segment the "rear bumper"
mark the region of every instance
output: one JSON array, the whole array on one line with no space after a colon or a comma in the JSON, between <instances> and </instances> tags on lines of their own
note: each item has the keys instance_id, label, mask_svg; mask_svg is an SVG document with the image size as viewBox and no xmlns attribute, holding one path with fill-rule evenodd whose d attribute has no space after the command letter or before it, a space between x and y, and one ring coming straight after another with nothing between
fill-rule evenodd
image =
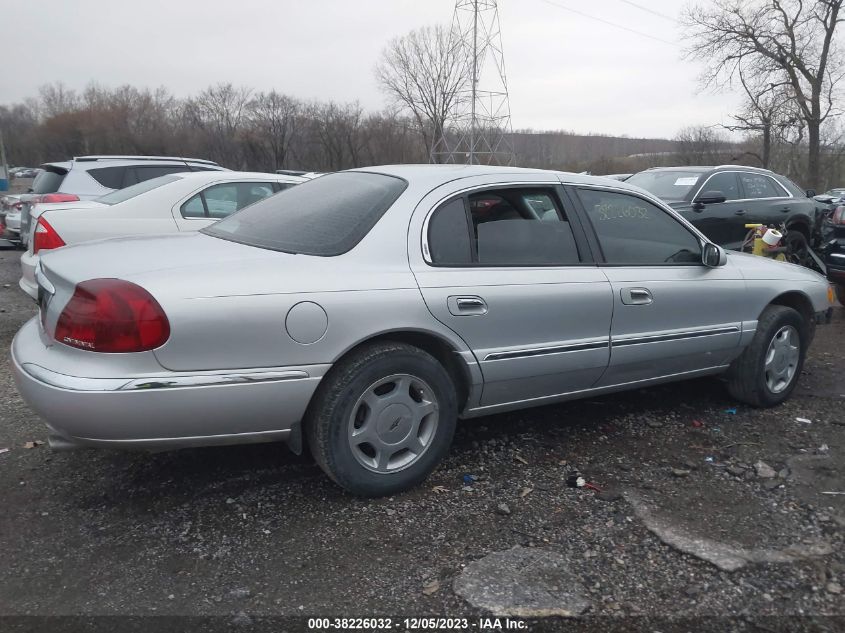
<instances>
[{"instance_id":1,"label":"rear bumper","mask_svg":"<svg viewBox=\"0 0 845 633\"><path fill-rule=\"evenodd\" d=\"M33 299L37 301L38 297L38 289L35 277L35 270L39 257L27 251L21 257L20 262L21 264L22 276L19 281L19 285L22 290Z\"/></svg>"},{"instance_id":2,"label":"rear bumper","mask_svg":"<svg viewBox=\"0 0 845 633\"><path fill-rule=\"evenodd\" d=\"M47 422L51 446L58 449L91 446L137 449L160 449L284 440L294 433L327 366L238 370L230 372L162 372L156 375L100 378L62 374L30 361L42 357L45 346L39 335L37 320L32 320L21 329L12 343L12 369L20 393L29 406Z\"/></svg>"}]
</instances>

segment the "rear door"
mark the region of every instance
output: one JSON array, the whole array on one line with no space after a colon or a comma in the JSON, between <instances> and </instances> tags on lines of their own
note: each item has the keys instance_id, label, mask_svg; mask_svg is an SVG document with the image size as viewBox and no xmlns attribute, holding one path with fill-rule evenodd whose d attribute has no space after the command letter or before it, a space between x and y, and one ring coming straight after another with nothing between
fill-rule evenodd
<instances>
[{"instance_id":1,"label":"rear door","mask_svg":"<svg viewBox=\"0 0 845 633\"><path fill-rule=\"evenodd\" d=\"M756 219L750 221L767 225L780 225L786 222L793 208L791 204L792 196L773 178L764 174L749 172L739 172L739 178L745 199L744 203L751 212L749 215Z\"/></svg>"},{"instance_id":2,"label":"rear door","mask_svg":"<svg viewBox=\"0 0 845 633\"><path fill-rule=\"evenodd\" d=\"M591 258L582 227L559 183L546 182L544 176L517 182L490 181L490 177L465 179L434 189L417 207L409 235L409 258L421 292L430 312L468 343L480 365L485 384L479 401L470 406L490 407L506 403L530 401L586 389L593 385L607 368L609 354L608 341L612 304L610 285Z\"/></svg>"},{"instance_id":3,"label":"rear door","mask_svg":"<svg viewBox=\"0 0 845 633\"><path fill-rule=\"evenodd\" d=\"M597 242L595 249L602 254L601 269L611 284L613 300L610 366L596 386L610 386L697 372L724 366L731 360L739 344L742 326L739 309L745 297L745 283L738 270L729 265L712 269L701 264L701 240L674 216L650 201L632 192L578 185L573 192L592 231L589 237Z\"/></svg>"}]
</instances>

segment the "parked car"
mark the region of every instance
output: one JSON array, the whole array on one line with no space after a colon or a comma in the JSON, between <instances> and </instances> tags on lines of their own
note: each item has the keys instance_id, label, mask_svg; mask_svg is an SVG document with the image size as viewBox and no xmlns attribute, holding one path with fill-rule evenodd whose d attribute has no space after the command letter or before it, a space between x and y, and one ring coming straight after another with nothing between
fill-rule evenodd
<instances>
[{"instance_id":1,"label":"parked car","mask_svg":"<svg viewBox=\"0 0 845 633\"><path fill-rule=\"evenodd\" d=\"M821 238L822 244L821 253L824 258L828 279L835 284L835 291L839 302L845 307L845 200L830 213L826 215L821 223Z\"/></svg>"},{"instance_id":2,"label":"parked car","mask_svg":"<svg viewBox=\"0 0 845 633\"><path fill-rule=\"evenodd\" d=\"M20 210L22 205L19 195L4 195L0 197L0 221L2 221L3 227L0 231L0 239L7 239L15 241L19 240L20 226Z\"/></svg>"},{"instance_id":3,"label":"parked car","mask_svg":"<svg viewBox=\"0 0 845 633\"><path fill-rule=\"evenodd\" d=\"M22 196L21 223L22 246L26 246L30 227L31 208L36 204L90 200L119 189L167 174L191 171L219 171L225 169L211 161L189 158L149 156L97 156L76 157L70 161L48 163L41 166L42 172L34 179L30 193Z\"/></svg>"},{"instance_id":4,"label":"parked car","mask_svg":"<svg viewBox=\"0 0 845 633\"><path fill-rule=\"evenodd\" d=\"M828 281L808 269L742 253L726 253L657 198L636 187L599 178L539 170L481 166L405 165L361 169L324 175L255 204L196 233L92 242L46 253L36 273L41 314L24 325L12 343L13 371L22 397L46 420L53 447L91 446L148 449L285 440L298 452L306 445L331 479L361 496L391 494L421 483L448 451L457 420L705 375L723 375L734 397L753 406L773 406L787 399L795 386L818 319L831 312ZM541 198L554 215L536 211Z\"/></svg>"},{"instance_id":5,"label":"parked car","mask_svg":"<svg viewBox=\"0 0 845 633\"><path fill-rule=\"evenodd\" d=\"M747 223L783 225L789 230L785 244L790 254L806 252L813 240L817 216L823 212L823 207L788 178L765 169L733 165L716 167L675 167L653 168L634 175L625 182L640 187L661 198L715 243L729 249L739 250L749 229L744 228Z\"/></svg>"},{"instance_id":6,"label":"parked car","mask_svg":"<svg viewBox=\"0 0 845 633\"><path fill-rule=\"evenodd\" d=\"M16 168L13 174L14 177L19 179L30 178L35 178L41 171L37 168Z\"/></svg>"},{"instance_id":7,"label":"parked car","mask_svg":"<svg viewBox=\"0 0 845 633\"><path fill-rule=\"evenodd\" d=\"M198 230L246 206L305 180L299 177L262 173L208 171L174 173L149 180L115 191L92 201L35 205L31 212L31 232L27 252L21 256L22 276L18 285L34 299L38 299L35 270L41 254L48 250L97 239Z\"/></svg>"},{"instance_id":8,"label":"parked car","mask_svg":"<svg viewBox=\"0 0 845 633\"><path fill-rule=\"evenodd\" d=\"M824 202L829 203L842 200L845 196L845 188L835 188L827 191L822 194L814 196L815 199Z\"/></svg>"}]
</instances>

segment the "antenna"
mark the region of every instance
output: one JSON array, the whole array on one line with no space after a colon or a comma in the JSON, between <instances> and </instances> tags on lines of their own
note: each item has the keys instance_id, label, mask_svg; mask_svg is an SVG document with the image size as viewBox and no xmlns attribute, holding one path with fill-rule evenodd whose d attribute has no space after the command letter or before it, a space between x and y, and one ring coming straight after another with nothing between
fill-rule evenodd
<instances>
[{"instance_id":1,"label":"antenna","mask_svg":"<svg viewBox=\"0 0 845 633\"><path fill-rule=\"evenodd\" d=\"M497 0L456 0L450 34L451 44L461 58L465 59L470 80L459 90L455 107L440 136L433 145L430 160L436 163L455 163L511 165L514 160L511 119Z\"/></svg>"}]
</instances>

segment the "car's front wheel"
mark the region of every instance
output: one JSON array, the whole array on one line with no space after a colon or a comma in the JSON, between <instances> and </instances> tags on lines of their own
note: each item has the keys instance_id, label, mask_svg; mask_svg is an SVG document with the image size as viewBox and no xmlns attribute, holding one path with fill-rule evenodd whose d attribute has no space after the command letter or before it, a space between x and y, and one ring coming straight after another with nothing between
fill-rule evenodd
<instances>
[{"instance_id":1,"label":"car's front wheel","mask_svg":"<svg viewBox=\"0 0 845 633\"><path fill-rule=\"evenodd\" d=\"M808 325L797 311L786 306L770 305L762 313L752 342L732 364L727 375L729 392L738 400L757 407L770 407L781 403L789 397L796 384L804 362L808 340Z\"/></svg>"},{"instance_id":2,"label":"car's front wheel","mask_svg":"<svg viewBox=\"0 0 845 633\"><path fill-rule=\"evenodd\" d=\"M305 424L309 447L317 463L336 483L353 493L364 496L383 496L406 490L423 481L447 453L453 437L457 414L456 390L449 374L435 358L423 350L402 343L386 342L366 346L339 362L323 380L311 406Z\"/></svg>"}]
</instances>

